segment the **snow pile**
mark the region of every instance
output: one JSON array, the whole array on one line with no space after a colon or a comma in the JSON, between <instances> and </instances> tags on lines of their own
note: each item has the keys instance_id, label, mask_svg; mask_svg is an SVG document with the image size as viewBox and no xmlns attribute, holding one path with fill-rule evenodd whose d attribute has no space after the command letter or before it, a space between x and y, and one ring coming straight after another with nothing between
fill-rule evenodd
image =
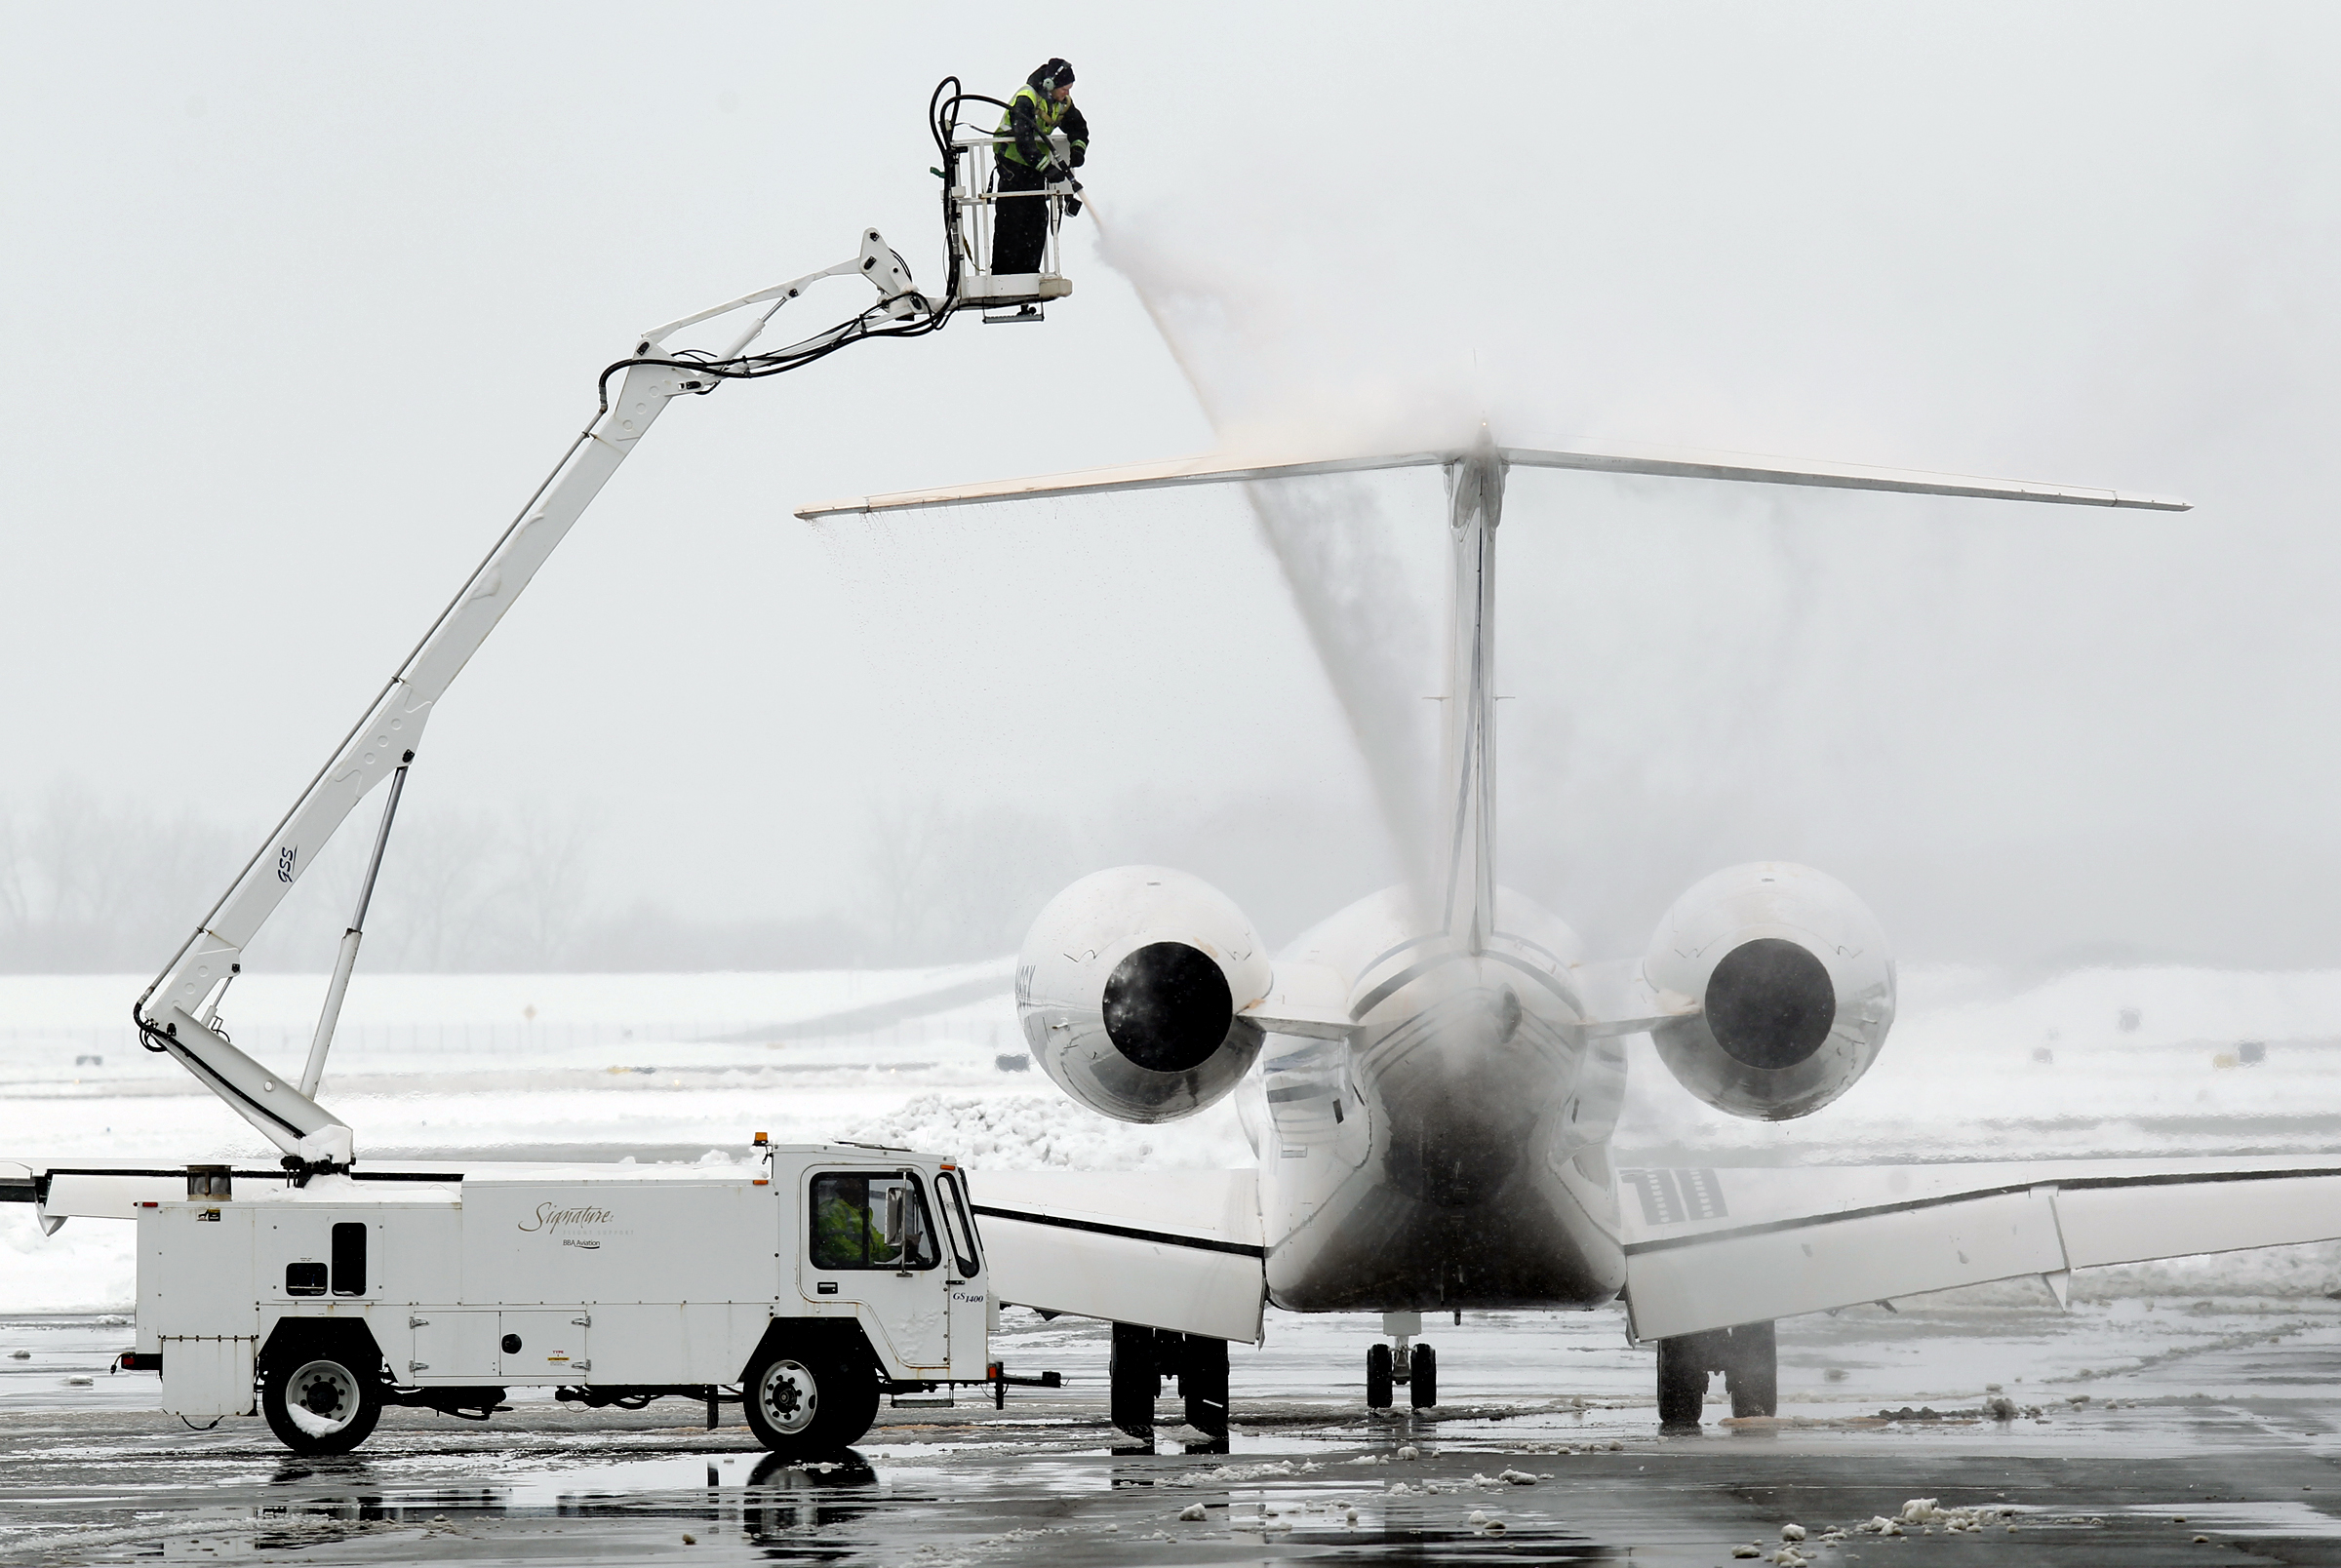
<instances>
[{"instance_id":1,"label":"snow pile","mask_svg":"<svg viewBox=\"0 0 2341 1568\"><path fill-rule=\"evenodd\" d=\"M66 1313L122 1311L134 1307L136 1296L136 1234L134 1225L121 1221L77 1219L68 1221L56 1235L44 1236L31 1204L0 1203L0 1311L11 1313Z\"/></svg>"},{"instance_id":2,"label":"snow pile","mask_svg":"<svg viewBox=\"0 0 2341 1568\"><path fill-rule=\"evenodd\" d=\"M1942 1508L1935 1499L1916 1499L1905 1502L1895 1521L1904 1526L1916 1524L1930 1530L1936 1527L1955 1533L1980 1530L1992 1525L2003 1524L2016 1512L2014 1508L2003 1505Z\"/></svg>"},{"instance_id":3,"label":"snow pile","mask_svg":"<svg viewBox=\"0 0 2341 1568\"><path fill-rule=\"evenodd\" d=\"M1248 1482L1270 1477L1285 1477L1314 1473L1322 1468L1315 1462L1271 1461L1245 1465L1230 1464L1165 1477L1160 1484L1184 1487L1227 1485Z\"/></svg>"},{"instance_id":4,"label":"snow pile","mask_svg":"<svg viewBox=\"0 0 2341 1568\"><path fill-rule=\"evenodd\" d=\"M873 1117L844 1134L847 1139L951 1156L977 1169L1077 1168L1101 1172L1157 1168L1228 1168L1252 1164L1252 1156L1224 1106L1177 1124L1135 1125L1111 1121L1055 1093L983 1096L932 1093L916 1096L894 1110Z\"/></svg>"},{"instance_id":5,"label":"snow pile","mask_svg":"<svg viewBox=\"0 0 2341 1568\"><path fill-rule=\"evenodd\" d=\"M1909 1499L1894 1517L1879 1515L1845 1532L1830 1532L1834 1537L1845 1534L1868 1534L1899 1537L1908 1533L1907 1527L1918 1527L1922 1533L1933 1534L1938 1528L1948 1533L1976 1532L1995 1525L2004 1525L2018 1510L2007 1504L1943 1508L1936 1499Z\"/></svg>"}]
</instances>

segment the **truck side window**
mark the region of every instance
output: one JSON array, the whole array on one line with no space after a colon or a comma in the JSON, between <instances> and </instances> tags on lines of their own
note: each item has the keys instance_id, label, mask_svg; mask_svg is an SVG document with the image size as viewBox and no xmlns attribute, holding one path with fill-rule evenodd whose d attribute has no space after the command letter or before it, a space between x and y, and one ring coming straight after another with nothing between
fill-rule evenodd
<instances>
[{"instance_id":1,"label":"truck side window","mask_svg":"<svg viewBox=\"0 0 2341 1568\"><path fill-rule=\"evenodd\" d=\"M323 1296L327 1288L327 1265L314 1262L298 1262L286 1265L284 1289L287 1296Z\"/></svg>"},{"instance_id":2,"label":"truck side window","mask_svg":"<svg viewBox=\"0 0 2341 1568\"><path fill-rule=\"evenodd\" d=\"M816 1174L811 1186L812 1218L809 1254L815 1267L827 1270L882 1269L920 1270L935 1267L940 1255L920 1184L907 1173L832 1173Z\"/></svg>"},{"instance_id":3,"label":"truck side window","mask_svg":"<svg viewBox=\"0 0 2341 1568\"><path fill-rule=\"evenodd\" d=\"M333 1295L340 1296L363 1296L367 1290L368 1225L361 1222L341 1222L331 1227L331 1279Z\"/></svg>"},{"instance_id":4,"label":"truck side window","mask_svg":"<svg viewBox=\"0 0 2341 1568\"><path fill-rule=\"evenodd\" d=\"M972 1224L962 1195L959 1180L954 1174L944 1173L938 1177L938 1207L943 1211L945 1232L951 1245L956 1271L962 1279L972 1279L980 1271L980 1263L975 1248Z\"/></svg>"}]
</instances>

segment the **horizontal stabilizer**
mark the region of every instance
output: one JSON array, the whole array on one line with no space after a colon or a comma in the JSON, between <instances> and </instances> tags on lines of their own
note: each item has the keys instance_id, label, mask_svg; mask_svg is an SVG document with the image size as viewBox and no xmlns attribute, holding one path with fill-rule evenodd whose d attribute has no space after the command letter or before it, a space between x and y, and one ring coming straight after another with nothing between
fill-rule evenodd
<instances>
[{"instance_id":1,"label":"horizontal stabilizer","mask_svg":"<svg viewBox=\"0 0 2341 1568\"><path fill-rule=\"evenodd\" d=\"M2142 493L1835 463L1822 463L1731 452L1669 451L1655 449L1607 451L1591 449L1557 451L1503 448L1499 455L1511 465L1660 477L1673 477L1948 496L2167 511L2190 511L2193 504L2181 498Z\"/></svg>"},{"instance_id":2,"label":"horizontal stabilizer","mask_svg":"<svg viewBox=\"0 0 2341 1568\"><path fill-rule=\"evenodd\" d=\"M1583 447L1562 450L1499 448L1496 454L1508 465L1607 473L2167 511L2190 511L2191 503L2180 498L2101 489L2058 486L1837 463L1808 462L1743 453ZM1473 448L1373 455L1328 456L1286 461L1243 460L1222 454L843 499L800 507L795 514L808 522L837 516L1212 484L1267 481L1401 468L1440 466L1465 458Z\"/></svg>"},{"instance_id":3,"label":"horizontal stabilizer","mask_svg":"<svg viewBox=\"0 0 2341 1568\"><path fill-rule=\"evenodd\" d=\"M879 513L1036 497L1055 497L1199 485L1275 480L1409 467L1437 466L1454 458L1456 452L1427 451L1404 454L1247 463L1212 454L1149 464L1123 465L1062 474L843 499L800 507L795 515L808 522L840 515Z\"/></svg>"}]
</instances>

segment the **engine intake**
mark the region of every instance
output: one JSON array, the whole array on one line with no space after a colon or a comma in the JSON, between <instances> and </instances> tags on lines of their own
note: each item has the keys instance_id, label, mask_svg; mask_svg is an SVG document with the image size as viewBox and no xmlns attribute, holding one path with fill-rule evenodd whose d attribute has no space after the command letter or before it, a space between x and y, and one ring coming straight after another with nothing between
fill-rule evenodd
<instances>
[{"instance_id":1,"label":"engine intake","mask_svg":"<svg viewBox=\"0 0 2341 1568\"><path fill-rule=\"evenodd\" d=\"M1701 1012L1652 1031L1660 1057L1686 1090L1718 1111L1754 1119L1787 1119L1810 1114L1844 1094L1869 1069L1891 1026L1895 1005L1895 968L1874 916L1848 888L1819 872L1788 863L1758 863L1718 872L1687 890L1662 920L1644 960L1644 976L1655 989L1699 1000Z\"/></svg>"},{"instance_id":2,"label":"engine intake","mask_svg":"<svg viewBox=\"0 0 2341 1568\"><path fill-rule=\"evenodd\" d=\"M1269 989L1271 970L1255 932L1233 902L1199 879L1163 867L1128 866L1092 874L1056 895L1036 920L1019 956L1016 989L1019 1021L1035 1059L1067 1095L1103 1115L1130 1122L1158 1122L1193 1115L1228 1094L1249 1071L1263 1042L1260 1027L1237 1015Z\"/></svg>"}]
</instances>

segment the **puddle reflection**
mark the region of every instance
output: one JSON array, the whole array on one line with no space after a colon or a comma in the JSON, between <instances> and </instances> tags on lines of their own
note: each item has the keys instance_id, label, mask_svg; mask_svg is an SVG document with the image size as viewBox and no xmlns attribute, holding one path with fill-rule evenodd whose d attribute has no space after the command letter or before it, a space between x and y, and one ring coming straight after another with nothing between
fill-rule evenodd
<instances>
[{"instance_id":1,"label":"puddle reflection","mask_svg":"<svg viewBox=\"0 0 2341 1568\"><path fill-rule=\"evenodd\" d=\"M736 1523L753 1538L796 1533L857 1518L879 1501L925 1502L886 1485L865 1457L852 1450L836 1461L793 1465L776 1455L693 1455L561 1466L533 1473L518 1468L492 1484L396 1487L361 1461L287 1463L276 1470L271 1483L330 1491L337 1481L362 1483L346 1497L313 1495L257 1508L253 1517L261 1524L284 1521L421 1524L456 1522L466 1518L650 1516Z\"/></svg>"}]
</instances>

